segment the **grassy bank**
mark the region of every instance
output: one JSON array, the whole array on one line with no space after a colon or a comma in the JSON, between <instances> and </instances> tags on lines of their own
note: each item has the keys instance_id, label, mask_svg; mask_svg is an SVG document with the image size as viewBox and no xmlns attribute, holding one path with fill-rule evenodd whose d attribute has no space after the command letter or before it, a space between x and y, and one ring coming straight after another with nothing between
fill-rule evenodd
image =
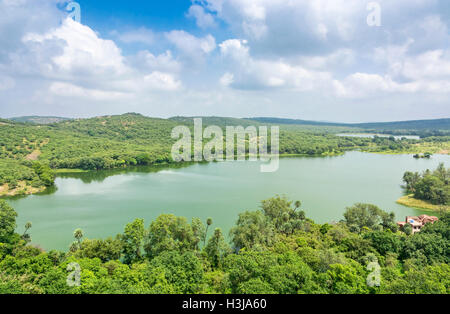
<instances>
[{"instance_id":1,"label":"grassy bank","mask_svg":"<svg viewBox=\"0 0 450 314\"><path fill-rule=\"evenodd\" d=\"M415 199L412 194L407 196L402 197L396 202L399 204L409 207L417 208L432 211L438 212L442 210L443 208L446 212L450 210L450 206L440 205L435 205L422 200L416 199Z\"/></svg>"},{"instance_id":2,"label":"grassy bank","mask_svg":"<svg viewBox=\"0 0 450 314\"><path fill-rule=\"evenodd\" d=\"M8 183L1 186L0 187L0 197L8 197L24 195L30 195L43 192L46 190L46 186L34 187L33 187L29 185L28 186L26 181L20 181L15 188L10 188Z\"/></svg>"}]
</instances>

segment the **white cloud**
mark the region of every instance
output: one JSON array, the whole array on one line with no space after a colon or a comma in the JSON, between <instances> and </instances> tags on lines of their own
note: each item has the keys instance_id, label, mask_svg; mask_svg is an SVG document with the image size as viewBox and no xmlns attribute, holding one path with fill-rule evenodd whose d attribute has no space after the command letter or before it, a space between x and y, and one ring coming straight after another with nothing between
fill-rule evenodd
<instances>
[{"instance_id":1,"label":"white cloud","mask_svg":"<svg viewBox=\"0 0 450 314\"><path fill-rule=\"evenodd\" d=\"M95 32L90 28L68 18L63 21L61 26L50 31L44 34L29 33L23 37L23 43L38 43L43 45L57 41L63 42L63 53L53 57L49 60L49 67L66 74L75 74L80 73L100 75L122 75L126 70L123 57L120 50L113 41L100 39Z\"/></svg>"},{"instance_id":2,"label":"white cloud","mask_svg":"<svg viewBox=\"0 0 450 314\"><path fill-rule=\"evenodd\" d=\"M226 82L235 88L248 89L275 88L281 88L292 89L298 91L310 91L324 86L331 81L331 76L328 72L312 71L307 69L299 65L292 65L282 60L275 60L255 59L250 56L249 48L245 40L232 39L219 44L223 57L232 59L235 64L235 73L227 75L228 80L222 76L221 83ZM231 75L234 80L230 80Z\"/></svg>"},{"instance_id":3,"label":"white cloud","mask_svg":"<svg viewBox=\"0 0 450 314\"><path fill-rule=\"evenodd\" d=\"M249 52L249 47L247 46L248 42L247 40L233 39L229 39L220 44L219 43L220 50L222 55L226 57L230 57L235 60L242 62L246 60L250 57Z\"/></svg>"},{"instance_id":4,"label":"white cloud","mask_svg":"<svg viewBox=\"0 0 450 314\"><path fill-rule=\"evenodd\" d=\"M70 83L60 82L55 82L50 85L49 90L53 95L71 98L79 98L90 101L94 100L95 101L115 101L129 97L126 93L124 93L113 91L107 91L95 89L85 88Z\"/></svg>"},{"instance_id":5,"label":"white cloud","mask_svg":"<svg viewBox=\"0 0 450 314\"><path fill-rule=\"evenodd\" d=\"M189 33L185 31L179 30L175 30L165 34L166 38L174 45L184 54L194 59L200 59L214 51L216 47L216 43L215 39L212 35L208 35L202 38L196 37Z\"/></svg>"},{"instance_id":6,"label":"white cloud","mask_svg":"<svg viewBox=\"0 0 450 314\"><path fill-rule=\"evenodd\" d=\"M206 28L215 27L216 25L214 16L211 14L206 12L206 10L201 6L197 4L193 4L189 9L188 14L187 12L187 17L191 18L195 18L197 26L204 29Z\"/></svg>"},{"instance_id":7,"label":"white cloud","mask_svg":"<svg viewBox=\"0 0 450 314\"><path fill-rule=\"evenodd\" d=\"M145 85L153 89L168 91L173 91L178 90L181 86L181 85L180 81L176 80L172 75L165 73L155 71L155 72L145 76L144 79Z\"/></svg>"},{"instance_id":8,"label":"white cloud","mask_svg":"<svg viewBox=\"0 0 450 314\"><path fill-rule=\"evenodd\" d=\"M222 76L220 80L220 84L223 86L227 86L231 85L234 81L234 75L231 73L227 72Z\"/></svg>"},{"instance_id":9,"label":"white cloud","mask_svg":"<svg viewBox=\"0 0 450 314\"><path fill-rule=\"evenodd\" d=\"M355 119L371 120L376 110L362 106L377 98L377 108L387 108L386 115L396 111L387 104L403 114L410 104L415 104L416 112L447 114L450 89L450 56L449 15L442 9L445 0L378 0L382 10L382 27L376 28L367 26L366 1L354 0L194 0L185 17L194 19L199 29L155 31L145 26L116 31L104 30L113 40L108 40L89 27L62 18L66 14L55 6L61 0L0 0L0 99L2 111L18 108L73 108L72 112L81 111L103 113L97 106L119 113L132 110L151 113L164 112L168 115L179 114L227 114L237 116L271 114L314 115L321 110L330 116L317 118L334 120L347 114L343 108L361 108ZM215 36L221 39L218 53Z\"/></svg>"},{"instance_id":10,"label":"white cloud","mask_svg":"<svg viewBox=\"0 0 450 314\"><path fill-rule=\"evenodd\" d=\"M406 78L414 80L429 79L445 79L450 80L450 50L446 51L441 49L426 52L417 56L411 57L407 57L399 70L402 75Z\"/></svg>"},{"instance_id":11,"label":"white cloud","mask_svg":"<svg viewBox=\"0 0 450 314\"><path fill-rule=\"evenodd\" d=\"M147 69L153 71L155 70L172 73L179 73L182 68L182 63L174 58L172 52L169 50L159 55L155 55L147 50L143 50L145 51L140 51L134 56L129 57L129 61L132 63L135 68Z\"/></svg>"}]
</instances>

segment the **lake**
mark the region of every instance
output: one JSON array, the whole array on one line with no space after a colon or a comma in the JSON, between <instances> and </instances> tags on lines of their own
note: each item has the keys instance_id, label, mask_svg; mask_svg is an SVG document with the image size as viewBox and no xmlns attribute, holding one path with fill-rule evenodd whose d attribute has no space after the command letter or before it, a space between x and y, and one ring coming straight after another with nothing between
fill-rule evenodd
<instances>
[{"instance_id":1,"label":"lake","mask_svg":"<svg viewBox=\"0 0 450 314\"><path fill-rule=\"evenodd\" d=\"M284 195L293 200L301 200L307 216L319 223L341 220L346 207L358 202L372 203L388 211L394 211L399 221L410 215L420 214L425 212L396 204L396 200L402 196L402 178L405 171L419 171L436 168L440 162L450 163L450 155L435 155L430 159L415 159L410 155L390 155L349 152L342 156L321 158L281 158L279 171L274 173L259 173L259 162L225 162L193 165L175 168L141 168L125 170L91 172L58 177L56 181L56 191L43 195L35 195L9 201L18 213L18 232L22 232L27 221L34 223L31 232L33 242L48 250L52 249L67 250L73 239L73 231L77 228L83 228L86 238L103 238L123 232L124 226L136 218L145 218L146 228L159 214L168 213L189 218L198 217L204 220L212 216L214 223L212 227L221 227L227 235L241 211L258 209L260 201L278 194Z\"/></svg>"},{"instance_id":2,"label":"lake","mask_svg":"<svg viewBox=\"0 0 450 314\"><path fill-rule=\"evenodd\" d=\"M336 136L343 137L349 137L368 138L374 138L375 136L379 137L388 138L392 136L397 140L399 140L403 138L416 140L420 140L420 136L404 135L396 135L382 134L362 133L342 133L340 134L336 134Z\"/></svg>"}]
</instances>

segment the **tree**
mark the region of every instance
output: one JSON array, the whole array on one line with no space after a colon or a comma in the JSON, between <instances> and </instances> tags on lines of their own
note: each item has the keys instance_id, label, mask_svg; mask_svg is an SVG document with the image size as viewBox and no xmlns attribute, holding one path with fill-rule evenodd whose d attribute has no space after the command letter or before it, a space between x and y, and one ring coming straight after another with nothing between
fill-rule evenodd
<instances>
[{"instance_id":1,"label":"tree","mask_svg":"<svg viewBox=\"0 0 450 314\"><path fill-rule=\"evenodd\" d=\"M126 225L124 232L124 234L119 237L122 243L122 251L124 255L124 259L127 264L140 260L142 257L141 250L145 234L144 219L136 219L135 221Z\"/></svg>"},{"instance_id":2,"label":"tree","mask_svg":"<svg viewBox=\"0 0 450 314\"><path fill-rule=\"evenodd\" d=\"M352 232L360 232L365 227L371 229L379 229L383 227L387 228L395 224L394 222L395 214L389 214L383 211L378 207L374 205L368 204L363 204L359 203L347 208L344 214L345 222Z\"/></svg>"},{"instance_id":3,"label":"tree","mask_svg":"<svg viewBox=\"0 0 450 314\"><path fill-rule=\"evenodd\" d=\"M407 172L404 175L403 179L406 184L406 191L409 193L414 193L414 198L430 202L436 205L450 205L450 186L449 182L450 174L450 169L446 169L443 163L441 163L434 172L427 170L421 175L417 173Z\"/></svg>"},{"instance_id":4,"label":"tree","mask_svg":"<svg viewBox=\"0 0 450 314\"><path fill-rule=\"evenodd\" d=\"M199 237L195 235L192 226L188 224L186 218L182 217L177 217L173 215L160 215L156 220L151 223L146 241L145 248L148 256L152 258L166 251L175 251L182 252L195 249L198 244Z\"/></svg>"},{"instance_id":5,"label":"tree","mask_svg":"<svg viewBox=\"0 0 450 314\"><path fill-rule=\"evenodd\" d=\"M208 218L206 222L207 225L206 230L204 237L204 247L206 244L206 240L209 227L211 226L213 222L212 218Z\"/></svg>"},{"instance_id":6,"label":"tree","mask_svg":"<svg viewBox=\"0 0 450 314\"><path fill-rule=\"evenodd\" d=\"M193 218L191 224L193 235L195 239L195 250L199 250L199 244L202 240L203 242L203 246L205 246L205 242L208 225L205 229L205 226L202 221L198 218Z\"/></svg>"},{"instance_id":7,"label":"tree","mask_svg":"<svg viewBox=\"0 0 450 314\"><path fill-rule=\"evenodd\" d=\"M31 222L27 222L25 225L25 230L22 236L22 239L26 241L27 243L31 242L31 237L29 233L28 235L28 230L32 228L32 224Z\"/></svg>"},{"instance_id":8,"label":"tree","mask_svg":"<svg viewBox=\"0 0 450 314\"><path fill-rule=\"evenodd\" d=\"M262 212L258 211L252 212L248 211L238 215L239 217L235 227L231 228L230 235L235 249L238 251L243 248L252 249L260 249L272 243L274 234L274 227Z\"/></svg>"},{"instance_id":9,"label":"tree","mask_svg":"<svg viewBox=\"0 0 450 314\"><path fill-rule=\"evenodd\" d=\"M16 226L16 220L17 214L13 208L9 206L7 202L3 200L0 200L0 243L10 243L13 239L14 233Z\"/></svg>"},{"instance_id":10,"label":"tree","mask_svg":"<svg viewBox=\"0 0 450 314\"><path fill-rule=\"evenodd\" d=\"M204 273L201 261L193 252L186 252L182 254L180 252L172 251L166 251L154 258L150 263L149 268L151 269L158 268L160 273L164 274L167 283L173 287L174 293L181 294L194 294L200 292L202 282L203 282Z\"/></svg>"},{"instance_id":11,"label":"tree","mask_svg":"<svg viewBox=\"0 0 450 314\"><path fill-rule=\"evenodd\" d=\"M216 228L213 236L209 239L208 243L205 248L205 251L211 263L214 267L218 267L222 262L223 258L230 253L230 248L227 243L226 243L220 228Z\"/></svg>"},{"instance_id":12,"label":"tree","mask_svg":"<svg viewBox=\"0 0 450 314\"><path fill-rule=\"evenodd\" d=\"M98 258L105 262L111 261L119 259L123 248L122 246L123 244L119 238L114 239L112 238L108 238L105 240L100 240L96 239L92 240L86 239L82 242L81 248L74 253L77 258L88 258L92 259L94 258Z\"/></svg>"},{"instance_id":13,"label":"tree","mask_svg":"<svg viewBox=\"0 0 450 314\"><path fill-rule=\"evenodd\" d=\"M402 226L401 231L403 231L406 235L410 236L413 232L412 226L408 223L407 223Z\"/></svg>"},{"instance_id":14,"label":"tree","mask_svg":"<svg viewBox=\"0 0 450 314\"><path fill-rule=\"evenodd\" d=\"M295 202L295 208L292 208L292 202L288 201L285 197L276 196L276 197L266 200L262 201L262 210L265 215L274 226L276 230L285 234L290 234L301 227L302 223L305 218L305 214L303 211L297 212L297 210L302 206L300 201Z\"/></svg>"},{"instance_id":15,"label":"tree","mask_svg":"<svg viewBox=\"0 0 450 314\"><path fill-rule=\"evenodd\" d=\"M409 193L415 193L417 182L419 182L420 178L420 174L418 172L412 173L414 172L405 172L404 177L403 175L403 180L406 184L406 191Z\"/></svg>"},{"instance_id":16,"label":"tree","mask_svg":"<svg viewBox=\"0 0 450 314\"><path fill-rule=\"evenodd\" d=\"M450 169L446 169L444 163L440 163L436 170L435 169L434 175L438 177L440 180L446 184L448 184L450 179Z\"/></svg>"},{"instance_id":17,"label":"tree","mask_svg":"<svg viewBox=\"0 0 450 314\"><path fill-rule=\"evenodd\" d=\"M80 229L76 229L74 232L74 237L77 241L79 245L80 249L81 247L81 245L82 239L84 235L82 230Z\"/></svg>"},{"instance_id":18,"label":"tree","mask_svg":"<svg viewBox=\"0 0 450 314\"><path fill-rule=\"evenodd\" d=\"M402 246L402 238L396 234L389 231L374 231L364 234L364 238L370 240L372 245L380 254L384 256L390 252L394 253L398 253Z\"/></svg>"},{"instance_id":19,"label":"tree","mask_svg":"<svg viewBox=\"0 0 450 314\"><path fill-rule=\"evenodd\" d=\"M446 188L445 184L438 177L431 175L427 175L421 180L416 184L416 188L415 197L422 200L426 200L431 202L434 204L446 204L450 201L450 197L448 193L448 187Z\"/></svg>"}]
</instances>

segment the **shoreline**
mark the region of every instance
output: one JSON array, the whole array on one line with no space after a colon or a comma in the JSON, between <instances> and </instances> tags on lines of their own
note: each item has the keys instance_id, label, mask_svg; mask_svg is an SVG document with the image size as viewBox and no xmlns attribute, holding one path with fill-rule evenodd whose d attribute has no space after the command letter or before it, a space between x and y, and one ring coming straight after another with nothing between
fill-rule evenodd
<instances>
[{"instance_id":1,"label":"shoreline","mask_svg":"<svg viewBox=\"0 0 450 314\"><path fill-rule=\"evenodd\" d=\"M337 157L342 156L349 152L358 152L371 154L394 155L412 155L415 153L407 152L394 152L370 151L358 149L354 149L350 150L346 150L341 152L330 152L316 155L300 154L280 154L278 158L298 158L302 157L311 158L316 158ZM0 186L0 199L5 198L11 198L15 197L35 195L43 193L47 191L49 187L44 186L37 188L27 188L25 182L22 182L22 186L27 189L16 189L12 191L6 188L5 185ZM170 166L181 163L168 162L170 163L165 163L146 165L127 166L119 168L105 169L91 170L77 169L79 168L71 169L66 168L62 169L52 169L55 176L67 174L77 174L86 173L94 171L106 171L123 169L124 170L134 167ZM423 202L422 207L415 205L410 205L411 203L406 201L405 196L396 201L397 203L411 208L415 208L433 211L437 211L439 209L435 209L436 205L428 204L422 201ZM200 162L194 162L183 162L180 164L195 164ZM447 154L435 153L435 155L450 155L450 153ZM450 206L445 209L450 211ZM246 158L249 157L247 153Z\"/></svg>"},{"instance_id":2,"label":"shoreline","mask_svg":"<svg viewBox=\"0 0 450 314\"><path fill-rule=\"evenodd\" d=\"M437 213L441 211L443 208L446 212L450 211L450 206L446 205L435 205L422 200L416 199L414 198L412 194L411 195L407 195L402 197L396 201L396 203L407 207L412 208L428 211Z\"/></svg>"}]
</instances>

